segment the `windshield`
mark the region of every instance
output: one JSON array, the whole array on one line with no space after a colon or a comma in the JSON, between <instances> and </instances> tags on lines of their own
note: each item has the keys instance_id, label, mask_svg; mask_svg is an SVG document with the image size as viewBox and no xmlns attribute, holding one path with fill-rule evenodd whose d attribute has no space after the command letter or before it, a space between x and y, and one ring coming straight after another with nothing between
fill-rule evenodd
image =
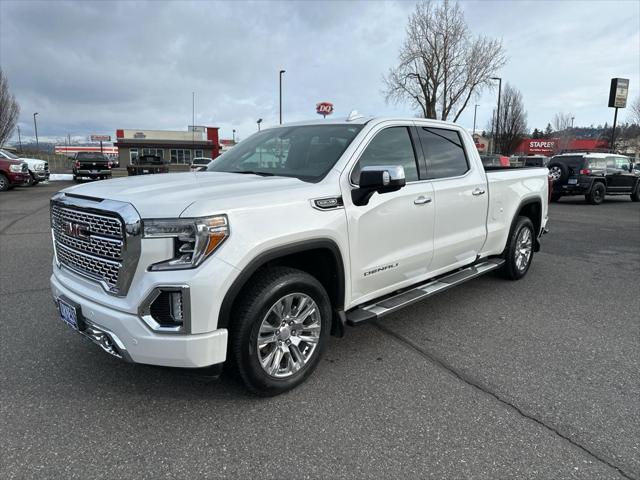
<instances>
[{"instance_id":1,"label":"windshield","mask_svg":"<svg viewBox=\"0 0 640 480\"><path fill-rule=\"evenodd\" d=\"M77 160L106 160L106 157L102 154L98 153L86 152L79 152L76 157Z\"/></svg>"},{"instance_id":2,"label":"windshield","mask_svg":"<svg viewBox=\"0 0 640 480\"><path fill-rule=\"evenodd\" d=\"M7 158L14 160L19 160L19 157L5 150L0 150L1 153Z\"/></svg>"},{"instance_id":3,"label":"windshield","mask_svg":"<svg viewBox=\"0 0 640 480\"><path fill-rule=\"evenodd\" d=\"M212 159L206 158L201 158L199 159L194 159L193 164L200 165L204 165L208 164L211 160Z\"/></svg>"},{"instance_id":4,"label":"windshield","mask_svg":"<svg viewBox=\"0 0 640 480\"><path fill-rule=\"evenodd\" d=\"M357 134L362 129L362 125L344 124L331 124L329 125L313 125L281 127L258 132L219 157L216 161L207 167L206 171L210 172L253 173L261 175L272 175L294 177L306 181L317 181L324 177L335 164Z\"/></svg>"}]
</instances>

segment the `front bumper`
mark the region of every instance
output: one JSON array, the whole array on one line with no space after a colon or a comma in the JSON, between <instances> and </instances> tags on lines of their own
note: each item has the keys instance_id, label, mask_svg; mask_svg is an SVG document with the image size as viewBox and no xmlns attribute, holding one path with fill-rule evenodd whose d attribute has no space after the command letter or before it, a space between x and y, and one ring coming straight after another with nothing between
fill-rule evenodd
<instances>
[{"instance_id":1,"label":"front bumper","mask_svg":"<svg viewBox=\"0 0 640 480\"><path fill-rule=\"evenodd\" d=\"M27 173L20 173L10 172L10 171L5 173L9 181L10 185L23 185L28 183L29 179L29 174Z\"/></svg>"},{"instance_id":2,"label":"front bumper","mask_svg":"<svg viewBox=\"0 0 640 480\"><path fill-rule=\"evenodd\" d=\"M36 181L48 181L50 177L50 173L49 171L39 170L33 170L35 171L31 171L31 172L33 176Z\"/></svg>"},{"instance_id":3,"label":"front bumper","mask_svg":"<svg viewBox=\"0 0 640 480\"><path fill-rule=\"evenodd\" d=\"M87 177L91 178L106 177L112 177L112 170L89 170L81 169L75 171L74 174L78 177Z\"/></svg>"},{"instance_id":4,"label":"front bumper","mask_svg":"<svg viewBox=\"0 0 640 480\"><path fill-rule=\"evenodd\" d=\"M137 315L117 310L80 296L63 285L54 274L50 280L52 293L55 299L63 297L78 305L88 329L79 333L92 340L109 353L135 363L182 368L200 368L222 363L226 358L228 331L224 329L217 329L211 332L196 334L174 335L152 332ZM108 350L113 347L114 352Z\"/></svg>"}]
</instances>

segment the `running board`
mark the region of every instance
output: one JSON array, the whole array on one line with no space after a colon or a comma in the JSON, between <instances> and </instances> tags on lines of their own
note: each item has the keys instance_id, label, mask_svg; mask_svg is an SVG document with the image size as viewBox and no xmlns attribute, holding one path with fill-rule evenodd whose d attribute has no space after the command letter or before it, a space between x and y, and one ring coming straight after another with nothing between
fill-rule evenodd
<instances>
[{"instance_id":1,"label":"running board","mask_svg":"<svg viewBox=\"0 0 640 480\"><path fill-rule=\"evenodd\" d=\"M499 258L492 258L445 275L436 279L432 279L411 289L398 294L380 299L347 312L347 324L351 326L358 326L397 311L402 308L417 302L486 273L502 266L506 260Z\"/></svg>"}]
</instances>

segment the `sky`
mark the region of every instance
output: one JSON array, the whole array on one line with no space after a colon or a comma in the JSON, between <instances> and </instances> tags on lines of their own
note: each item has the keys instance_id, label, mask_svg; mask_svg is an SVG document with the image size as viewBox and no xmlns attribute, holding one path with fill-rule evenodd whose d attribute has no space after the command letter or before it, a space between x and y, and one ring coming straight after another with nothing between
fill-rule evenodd
<instances>
[{"instance_id":1,"label":"sky","mask_svg":"<svg viewBox=\"0 0 640 480\"><path fill-rule=\"evenodd\" d=\"M0 64L22 109L18 124L24 140L34 136L33 113L37 111L39 139L83 138L90 134L114 135L117 128L184 130L192 123L192 92L195 92L195 125L220 126L221 138L231 138L233 128L241 139L256 131L256 120L262 117L264 126L278 123L278 72L283 68L283 121L316 119L315 104L323 100L334 103L334 117L346 117L353 109L365 115L416 116L410 105L385 102L383 77L396 63L409 14L415 9L416 1L230 2L186 1L120 2L98 1L77 2L0 0ZM607 107L610 78L630 78L629 99L640 96L640 1L463 1L459 2L472 34L502 39L508 62L497 74L522 92L530 129L545 127L557 111L573 114L576 127L612 123L614 110ZM497 90L484 90L463 113L457 122L470 130L473 126L474 106L477 102L477 129L486 127L497 99ZM629 118L624 110L619 113L619 122Z\"/></svg>"}]
</instances>

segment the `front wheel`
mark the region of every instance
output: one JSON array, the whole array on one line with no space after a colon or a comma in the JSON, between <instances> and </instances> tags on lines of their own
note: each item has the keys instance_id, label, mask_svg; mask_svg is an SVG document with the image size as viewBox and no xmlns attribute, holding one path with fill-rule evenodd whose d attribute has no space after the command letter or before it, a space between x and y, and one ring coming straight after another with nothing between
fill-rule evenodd
<instances>
[{"instance_id":1,"label":"front wheel","mask_svg":"<svg viewBox=\"0 0 640 480\"><path fill-rule=\"evenodd\" d=\"M6 191L9 189L10 185L9 181L7 178L4 174L0 173L0 191Z\"/></svg>"},{"instance_id":2,"label":"front wheel","mask_svg":"<svg viewBox=\"0 0 640 480\"><path fill-rule=\"evenodd\" d=\"M291 389L305 381L317 366L328 341L331 324L331 304L325 289L315 278L303 271L286 267L273 267L258 273L245 287L234 311L233 320L230 330L230 359L246 387L254 393L263 396L273 396Z\"/></svg>"},{"instance_id":3,"label":"front wheel","mask_svg":"<svg viewBox=\"0 0 640 480\"><path fill-rule=\"evenodd\" d=\"M519 216L513 228L510 232L506 247L503 253L505 263L502 268L502 273L507 279L514 280L518 280L524 277L530 267L533 257L533 244L535 236L535 230L532 221L527 217Z\"/></svg>"},{"instance_id":4,"label":"front wheel","mask_svg":"<svg viewBox=\"0 0 640 480\"><path fill-rule=\"evenodd\" d=\"M28 175L28 179L26 183L26 186L31 186L35 185L36 182L35 181L33 175L29 173Z\"/></svg>"}]
</instances>

